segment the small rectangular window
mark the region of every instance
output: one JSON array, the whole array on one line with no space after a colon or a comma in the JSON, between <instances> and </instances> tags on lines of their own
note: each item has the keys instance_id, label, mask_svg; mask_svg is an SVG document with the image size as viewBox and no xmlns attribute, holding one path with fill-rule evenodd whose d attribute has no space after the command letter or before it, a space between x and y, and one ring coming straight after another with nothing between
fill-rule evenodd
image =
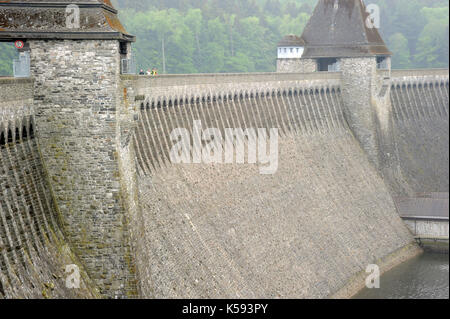
<instances>
[{"instance_id":1,"label":"small rectangular window","mask_svg":"<svg viewBox=\"0 0 450 319\"><path fill-rule=\"evenodd\" d=\"M336 72L340 71L340 64L338 59L336 58L321 58L320 60L319 58L317 62L318 66L318 71L325 72Z\"/></svg>"},{"instance_id":2,"label":"small rectangular window","mask_svg":"<svg viewBox=\"0 0 450 319\"><path fill-rule=\"evenodd\" d=\"M378 56L377 59L377 69L385 70L388 69L388 58L385 56Z\"/></svg>"}]
</instances>

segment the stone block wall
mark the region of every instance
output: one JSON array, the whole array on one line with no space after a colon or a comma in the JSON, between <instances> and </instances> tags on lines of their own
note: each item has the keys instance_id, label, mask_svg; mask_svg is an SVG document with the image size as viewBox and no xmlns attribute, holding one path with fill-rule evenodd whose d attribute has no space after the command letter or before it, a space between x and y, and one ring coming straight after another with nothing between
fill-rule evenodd
<instances>
[{"instance_id":1,"label":"stone block wall","mask_svg":"<svg viewBox=\"0 0 450 319\"><path fill-rule=\"evenodd\" d=\"M395 171L391 167L385 176L394 193L398 195L406 195L414 197L417 192L449 192L449 81L448 70L411 70L409 71L393 71L391 89L389 97L392 105L392 111L389 117L390 124L389 129L383 132L384 140L394 145L397 158ZM400 185L395 181L400 179L404 183Z\"/></svg>"},{"instance_id":2,"label":"stone block wall","mask_svg":"<svg viewBox=\"0 0 450 319\"><path fill-rule=\"evenodd\" d=\"M169 137L174 128L185 128L192 132L194 120L200 120L204 128L218 128L224 136L225 128L234 128L251 129L264 128L268 130L272 128L278 129L280 134L292 134L296 132L305 132L326 131L345 126L340 103L340 87L327 86L324 84L315 88L305 87L294 87L283 89L273 87L263 91L253 93L205 96L198 98L165 99L157 103L146 102L141 111L141 117L135 137L136 153L141 172L149 173L155 169L166 166L169 161L169 152L172 146Z\"/></svg>"},{"instance_id":3,"label":"stone block wall","mask_svg":"<svg viewBox=\"0 0 450 319\"><path fill-rule=\"evenodd\" d=\"M136 260L140 291L145 298L322 298L337 295L349 297L351 289L341 290L357 275L363 274L368 263L378 263L383 271L387 269L383 263L392 255L396 256L394 264L419 252L409 232L397 214L393 201L386 186L350 129L344 116L341 73L323 73L303 74L208 75L147 77L135 77L141 112L138 128L134 137L139 171L139 203L142 210L138 226L134 231L138 236ZM257 164L172 164L167 153L171 146L169 135L173 128L182 127L191 132L193 119L201 119L204 128L250 127L279 128L279 168L274 175L260 176ZM363 276L354 287L365 285Z\"/></svg>"},{"instance_id":4,"label":"stone block wall","mask_svg":"<svg viewBox=\"0 0 450 319\"><path fill-rule=\"evenodd\" d=\"M342 93L344 104L344 113L350 128L369 158L372 163L378 168L380 167L379 158L379 150L377 138L377 121L376 102L373 98L377 95L375 87L377 82L376 57L368 57L366 58L344 58L340 59L340 65L342 77Z\"/></svg>"},{"instance_id":5,"label":"stone block wall","mask_svg":"<svg viewBox=\"0 0 450 319\"><path fill-rule=\"evenodd\" d=\"M250 74L205 74L183 75L143 76L122 76L122 81L131 80L135 81L136 95L145 97L145 102L154 102L180 98L203 97L225 95L237 95L271 91L276 92L300 87L309 88L320 88L333 87L337 88L340 84L340 73L252 73Z\"/></svg>"},{"instance_id":6,"label":"stone block wall","mask_svg":"<svg viewBox=\"0 0 450 319\"><path fill-rule=\"evenodd\" d=\"M316 72L317 70L317 64L316 60L312 59L277 59L277 72L284 73L307 73Z\"/></svg>"},{"instance_id":7,"label":"stone block wall","mask_svg":"<svg viewBox=\"0 0 450 319\"><path fill-rule=\"evenodd\" d=\"M0 296L13 297L112 297L325 297L335 294L356 274L363 272L365 263L378 261L408 245L412 239L397 215L390 195L418 191L448 191L448 89L448 71L377 71L374 59L345 59L341 61L342 72L179 75L157 76L121 76L117 41L30 41L33 79L0 79L0 130L5 137L0 159L0 228ZM168 135L174 127L191 128L193 119L201 119L205 127L278 127L280 131L280 168L274 176L261 177L253 166L176 166L167 161ZM83 270L83 290L66 291L60 280L62 265L76 262ZM316 261L324 259L334 261L330 270ZM303 261L300 265L287 257L295 252ZM330 234L339 240L322 246ZM405 256L418 253L414 247L401 253ZM339 274L332 278L326 276L333 269L339 269ZM279 268L287 269L282 277L274 276ZM32 262L24 268L20 266L30 256ZM32 123L35 139L28 138ZM23 274L31 272L37 275L31 279ZM260 282L260 286L251 286L248 282ZM207 277L216 272L220 277ZM364 240L364 246L354 245Z\"/></svg>"},{"instance_id":8,"label":"stone block wall","mask_svg":"<svg viewBox=\"0 0 450 319\"><path fill-rule=\"evenodd\" d=\"M125 171L122 167L135 164L129 162L127 135L130 130L129 123L133 118L132 112L124 113L121 96L127 95L126 89L119 91L120 57L118 41L70 41L29 41L31 53L31 73L34 80L34 101L42 155L49 175L68 238L91 276L104 296L115 298L136 296L134 269L130 256L130 245L128 239L125 197L127 197L121 178Z\"/></svg>"},{"instance_id":9,"label":"stone block wall","mask_svg":"<svg viewBox=\"0 0 450 319\"><path fill-rule=\"evenodd\" d=\"M87 298L98 296L80 261L70 248L61 230L61 221L46 173L41 159L34 116L33 99L33 81L29 79L20 79L0 78L0 298ZM65 265L77 265L81 271L82 279L80 289L67 289L66 281Z\"/></svg>"}]
</instances>

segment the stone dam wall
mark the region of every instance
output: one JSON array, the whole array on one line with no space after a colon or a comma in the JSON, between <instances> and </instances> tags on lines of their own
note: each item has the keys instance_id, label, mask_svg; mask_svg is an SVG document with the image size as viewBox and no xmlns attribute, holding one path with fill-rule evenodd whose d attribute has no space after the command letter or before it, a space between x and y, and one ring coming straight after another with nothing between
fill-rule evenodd
<instances>
[{"instance_id":1,"label":"stone dam wall","mask_svg":"<svg viewBox=\"0 0 450 319\"><path fill-rule=\"evenodd\" d=\"M102 295L112 298L123 298L136 296L136 287L127 228L127 213L131 214L133 195L129 191L134 188L132 184L134 161L129 142L131 138L134 121L133 106L129 101L129 96L133 92L119 86L120 59L127 57L120 54L120 42L113 40L104 41L90 40L74 41L70 40L60 41L56 40L46 41L29 41L30 47L31 75L34 80L34 105L36 109L36 122L39 129L40 150L48 172L67 236Z\"/></svg>"},{"instance_id":2,"label":"stone dam wall","mask_svg":"<svg viewBox=\"0 0 450 319\"><path fill-rule=\"evenodd\" d=\"M81 264L71 250L62 232L60 220L41 159L34 118L33 97L33 81L29 79L14 79L0 78L0 298L83 298L96 296L95 290L90 288L89 281ZM68 290L65 285L65 265L77 264L82 271L81 290Z\"/></svg>"},{"instance_id":3,"label":"stone dam wall","mask_svg":"<svg viewBox=\"0 0 450 319\"><path fill-rule=\"evenodd\" d=\"M347 297L364 283L365 267L376 262L384 270L419 252L411 234L398 216L392 197L413 196L419 192L448 192L448 70L391 71L388 89L385 77L376 88L388 94L376 127L382 166L373 165L351 128L346 112L352 105L345 105L341 73L277 73L146 76L118 76L118 57L108 54L117 51L115 47L98 48L90 43L96 63L102 64L104 55L112 61L113 80L86 76L86 90L79 94L80 78L63 76L65 83L50 79L62 77L55 68L48 75L33 67L35 80L0 78L0 298L75 298L139 296L149 298L179 297L282 298ZM172 143L169 134L175 128L185 128L191 133L194 120L201 120L203 128L218 128L223 136L225 128L278 128L279 154L278 169L274 175L261 175L259 169L266 164L172 164L168 156ZM78 264L82 275L82 290L70 290L65 287L65 265ZM78 159L87 155L94 173L88 176L76 174L84 164ZM48 55L35 53L32 57L35 65L46 65ZM78 42L64 49L70 53L87 49ZM97 202L112 208L113 215L102 215ZM92 187L99 187L96 197L83 197ZM105 182L100 181L102 170L112 166ZM107 81L108 92L101 92L99 81ZM98 156L99 145L107 150L108 156ZM98 181L87 187L85 181L90 176ZM67 59L56 55L62 70ZM66 195L67 189L79 196ZM64 84L70 91L60 89ZM89 146L81 151L83 143Z\"/></svg>"},{"instance_id":4,"label":"stone dam wall","mask_svg":"<svg viewBox=\"0 0 450 319\"><path fill-rule=\"evenodd\" d=\"M449 192L449 79L448 70L412 70L410 71L393 71L390 96L392 107L389 130L385 134L390 137L386 138L395 148L397 159L396 166L397 172L391 172L390 176L397 181L387 178L388 183L392 185L393 192L397 195L406 195L413 196L417 193L426 192ZM404 182L399 185L399 180Z\"/></svg>"},{"instance_id":5,"label":"stone dam wall","mask_svg":"<svg viewBox=\"0 0 450 319\"><path fill-rule=\"evenodd\" d=\"M124 77L124 81L134 81L136 97L141 109L140 119L134 138L139 175L138 183L141 212L136 228L136 263L141 295L150 298L320 298L332 296L344 297L352 294L365 281L362 277L368 264L377 263L385 269L393 265L395 258L406 258L418 252L411 235L398 215L388 187L377 170L370 162L349 128L344 115L340 84L340 74L299 74L203 75L194 76ZM191 128L195 119L201 120L204 128L219 128L223 134L224 128L279 128L279 161L277 173L270 175L261 175L256 164L173 164L168 158L172 144L168 136L174 127ZM357 277L359 284L349 284Z\"/></svg>"}]
</instances>

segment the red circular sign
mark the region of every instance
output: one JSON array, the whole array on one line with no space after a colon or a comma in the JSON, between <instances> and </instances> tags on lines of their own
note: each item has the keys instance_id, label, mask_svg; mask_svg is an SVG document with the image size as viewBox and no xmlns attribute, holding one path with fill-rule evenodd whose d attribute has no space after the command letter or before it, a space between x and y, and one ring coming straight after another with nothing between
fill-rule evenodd
<instances>
[{"instance_id":1,"label":"red circular sign","mask_svg":"<svg viewBox=\"0 0 450 319\"><path fill-rule=\"evenodd\" d=\"M24 42L20 40L19 40L15 42L15 47L18 49L22 49L24 46Z\"/></svg>"}]
</instances>

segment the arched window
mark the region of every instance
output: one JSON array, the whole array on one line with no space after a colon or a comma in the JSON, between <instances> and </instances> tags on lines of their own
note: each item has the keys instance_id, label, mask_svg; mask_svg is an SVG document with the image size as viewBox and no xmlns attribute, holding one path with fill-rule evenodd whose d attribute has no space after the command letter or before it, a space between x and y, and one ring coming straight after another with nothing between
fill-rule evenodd
<instances>
[{"instance_id":1,"label":"arched window","mask_svg":"<svg viewBox=\"0 0 450 319\"><path fill-rule=\"evenodd\" d=\"M34 133L33 124L30 124L30 134L29 135L31 139L34 138Z\"/></svg>"},{"instance_id":2,"label":"arched window","mask_svg":"<svg viewBox=\"0 0 450 319\"><path fill-rule=\"evenodd\" d=\"M22 131L22 137L25 141L28 137L27 130L26 126L23 126Z\"/></svg>"},{"instance_id":3,"label":"arched window","mask_svg":"<svg viewBox=\"0 0 450 319\"><path fill-rule=\"evenodd\" d=\"M5 140L5 136L3 132L1 132L0 135L0 147L1 147L5 146L6 142Z\"/></svg>"},{"instance_id":4,"label":"arched window","mask_svg":"<svg viewBox=\"0 0 450 319\"><path fill-rule=\"evenodd\" d=\"M13 141L13 135L11 130L9 128L8 133L8 143L12 143Z\"/></svg>"}]
</instances>

